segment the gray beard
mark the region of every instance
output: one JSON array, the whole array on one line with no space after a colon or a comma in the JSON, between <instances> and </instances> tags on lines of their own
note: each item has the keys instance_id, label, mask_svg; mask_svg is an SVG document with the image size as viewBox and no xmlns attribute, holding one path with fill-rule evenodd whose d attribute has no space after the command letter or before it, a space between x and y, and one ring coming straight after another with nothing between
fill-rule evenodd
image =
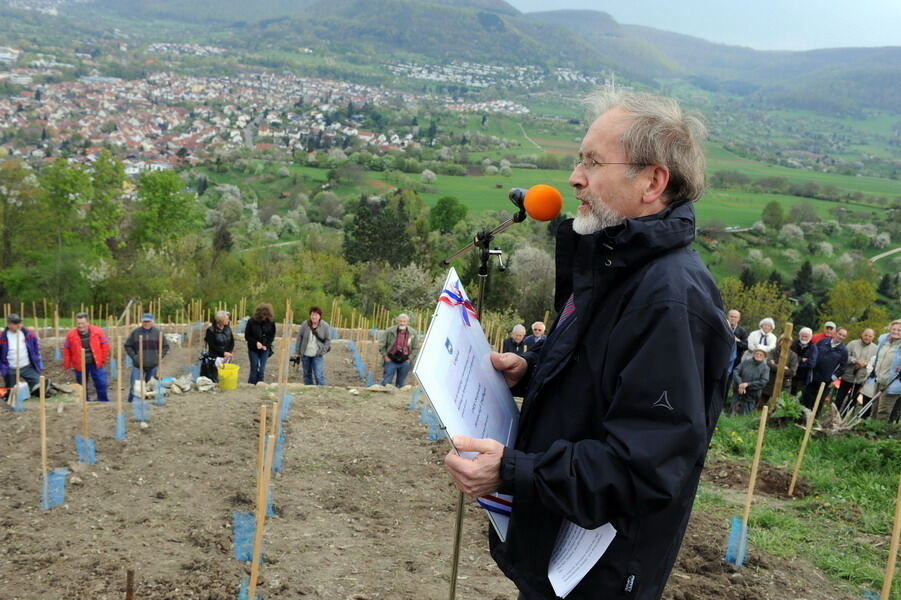
<instances>
[{"instance_id":1,"label":"gray beard","mask_svg":"<svg viewBox=\"0 0 901 600\"><path fill-rule=\"evenodd\" d=\"M582 235L589 235L608 227L618 225L625 221L626 217L610 208L599 199L588 204L589 208L588 214L577 213L573 223L573 229L575 233Z\"/></svg>"}]
</instances>

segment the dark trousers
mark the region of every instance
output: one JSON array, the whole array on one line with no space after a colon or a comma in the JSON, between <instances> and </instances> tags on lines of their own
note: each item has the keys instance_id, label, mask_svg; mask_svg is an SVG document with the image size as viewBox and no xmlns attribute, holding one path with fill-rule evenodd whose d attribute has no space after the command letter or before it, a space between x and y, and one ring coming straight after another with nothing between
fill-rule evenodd
<instances>
[{"instance_id":1,"label":"dark trousers","mask_svg":"<svg viewBox=\"0 0 901 600\"><path fill-rule=\"evenodd\" d=\"M812 410L815 403L820 385L824 382L818 381L813 381L805 386L801 398L802 405ZM826 384L820 401L821 405L829 395L831 388L831 382L825 382Z\"/></svg>"},{"instance_id":2,"label":"dark trousers","mask_svg":"<svg viewBox=\"0 0 901 600\"><path fill-rule=\"evenodd\" d=\"M40 372L37 371L33 365L30 364L19 369L19 375L20 381L26 381L30 390L35 389L39 384ZM5 384L7 388L11 388L15 386L16 382L16 372L15 368L11 368L5 378Z\"/></svg>"},{"instance_id":3,"label":"dark trousers","mask_svg":"<svg viewBox=\"0 0 901 600\"><path fill-rule=\"evenodd\" d=\"M264 373L269 354L269 350L255 350L249 349L250 374L249 375L248 383L253 384L264 381Z\"/></svg>"}]
</instances>

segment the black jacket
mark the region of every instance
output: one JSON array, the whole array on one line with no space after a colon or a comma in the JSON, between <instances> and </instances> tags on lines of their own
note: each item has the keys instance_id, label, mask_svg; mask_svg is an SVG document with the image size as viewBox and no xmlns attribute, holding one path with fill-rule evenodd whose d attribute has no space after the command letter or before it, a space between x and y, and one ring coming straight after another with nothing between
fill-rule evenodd
<instances>
[{"instance_id":1,"label":"black jacket","mask_svg":"<svg viewBox=\"0 0 901 600\"><path fill-rule=\"evenodd\" d=\"M739 339L736 343L736 357L733 365L733 369L737 367L740 363L743 355L748 349L748 333L741 325L737 325L734 331L734 337Z\"/></svg>"},{"instance_id":2,"label":"black jacket","mask_svg":"<svg viewBox=\"0 0 901 600\"><path fill-rule=\"evenodd\" d=\"M823 382L830 383L835 379L840 378L843 374L847 366L848 358L848 352L844 343L840 343L833 348L831 338L825 338L816 345L817 353L816 363L813 368L812 382L818 383Z\"/></svg>"},{"instance_id":3,"label":"black jacket","mask_svg":"<svg viewBox=\"0 0 901 600\"><path fill-rule=\"evenodd\" d=\"M276 325L271 320L259 321L251 318L246 322L245 333L245 337L247 344L249 350L257 351L256 343L259 342L269 350L269 356L273 353L273 344L276 334Z\"/></svg>"},{"instance_id":4,"label":"black jacket","mask_svg":"<svg viewBox=\"0 0 901 600\"><path fill-rule=\"evenodd\" d=\"M514 341L512 337L507 337L509 338L504 339L502 345L502 352L507 353L514 353L520 355L524 354L526 350L525 340L524 339L518 344Z\"/></svg>"},{"instance_id":5,"label":"black jacket","mask_svg":"<svg viewBox=\"0 0 901 600\"><path fill-rule=\"evenodd\" d=\"M618 533L605 554L568 597L572 600L624 598L646 600L659 598L675 560L685 530L709 442L723 402L734 337L724 318L719 293L707 269L689 246L694 237L694 211L692 205L682 205L587 236L573 234L571 221L563 222L557 233L557 311L574 290L576 317L546 339L539 355L525 353L530 370L513 394L525 392L515 447L505 449L501 465L502 493L514 494L513 511L505 544L491 531L492 556L528 598L555 598L546 575L549 559L563 517L590 530L610 521Z\"/></svg>"},{"instance_id":6,"label":"black jacket","mask_svg":"<svg viewBox=\"0 0 901 600\"><path fill-rule=\"evenodd\" d=\"M214 357L223 357L225 352L232 352L235 344L232 331L228 325L221 329L214 324L207 329L205 335L205 342L208 347L210 355Z\"/></svg>"}]
</instances>

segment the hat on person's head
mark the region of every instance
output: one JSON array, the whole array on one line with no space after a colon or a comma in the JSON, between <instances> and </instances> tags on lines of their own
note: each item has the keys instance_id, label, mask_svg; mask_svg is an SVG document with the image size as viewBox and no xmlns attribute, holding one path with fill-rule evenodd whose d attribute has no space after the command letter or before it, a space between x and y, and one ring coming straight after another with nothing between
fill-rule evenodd
<instances>
[{"instance_id":1,"label":"hat on person's head","mask_svg":"<svg viewBox=\"0 0 901 600\"><path fill-rule=\"evenodd\" d=\"M14 313L10 313L6 318L7 323L14 324L20 324L22 321L21 317L18 314Z\"/></svg>"},{"instance_id":2,"label":"hat on person's head","mask_svg":"<svg viewBox=\"0 0 901 600\"><path fill-rule=\"evenodd\" d=\"M830 328L834 329L837 327L835 323L831 321L827 321L824 325L824 329L826 328Z\"/></svg>"},{"instance_id":3,"label":"hat on person's head","mask_svg":"<svg viewBox=\"0 0 901 600\"><path fill-rule=\"evenodd\" d=\"M144 313L142 317L142 322L151 321L155 320L154 319L154 315L150 313Z\"/></svg>"}]
</instances>

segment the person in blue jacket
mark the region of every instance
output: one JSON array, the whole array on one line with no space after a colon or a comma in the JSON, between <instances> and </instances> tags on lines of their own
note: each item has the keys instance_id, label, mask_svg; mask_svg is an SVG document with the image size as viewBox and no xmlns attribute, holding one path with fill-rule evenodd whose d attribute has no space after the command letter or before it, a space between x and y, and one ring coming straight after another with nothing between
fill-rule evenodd
<instances>
[{"instance_id":1,"label":"person in blue jacket","mask_svg":"<svg viewBox=\"0 0 901 600\"><path fill-rule=\"evenodd\" d=\"M823 398L829 393L831 384L841 378L847 366L848 358L848 352L844 342L847 336L847 328L840 327L835 330L833 337L824 337L816 344L817 352L816 362L812 370L811 380L804 389L800 402L809 409L813 409L820 385L825 383Z\"/></svg>"},{"instance_id":2,"label":"person in blue jacket","mask_svg":"<svg viewBox=\"0 0 901 600\"><path fill-rule=\"evenodd\" d=\"M580 203L576 219L562 222L557 231L555 324L537 354L491 354L491 362L523 401L515 443L507 448L492 439L453 438L457 451L479 453L468 459L451 452L444 461L457 487L474 498L495 492L514 496L506 541L490 531L491 555L527 600L556 598L547 571L559 531L566 521L590 530L610 523L617 533L606 551L566 597L570 600L609 598L653 600L661 597L684 535L708 445L723 404L735 342L734 332L726 325L720 294L709 272L691 246L696 234L694 203L702 195L704 178L703 124L682 112L676 101L647 94L608 91L597 98L596 116L581 143L580 155L569 180Z\"/></svg>"},{"instance_id":3,"label":"person in blue jacket","mask_svg":"<svg viewBox=\"0 0 901 600\"><path fill-rule=\"evenodd\" d=\"M21 317L17 314L11 312L6 319L6 326L0 333L0 374L4 377L5 387L10 388L16 384L17 370L20 381L26 381L30 390L35 390L38 386L41 373L43 369L38 337L35 331L22 325Z\"/></svg>"}]
</instances>

